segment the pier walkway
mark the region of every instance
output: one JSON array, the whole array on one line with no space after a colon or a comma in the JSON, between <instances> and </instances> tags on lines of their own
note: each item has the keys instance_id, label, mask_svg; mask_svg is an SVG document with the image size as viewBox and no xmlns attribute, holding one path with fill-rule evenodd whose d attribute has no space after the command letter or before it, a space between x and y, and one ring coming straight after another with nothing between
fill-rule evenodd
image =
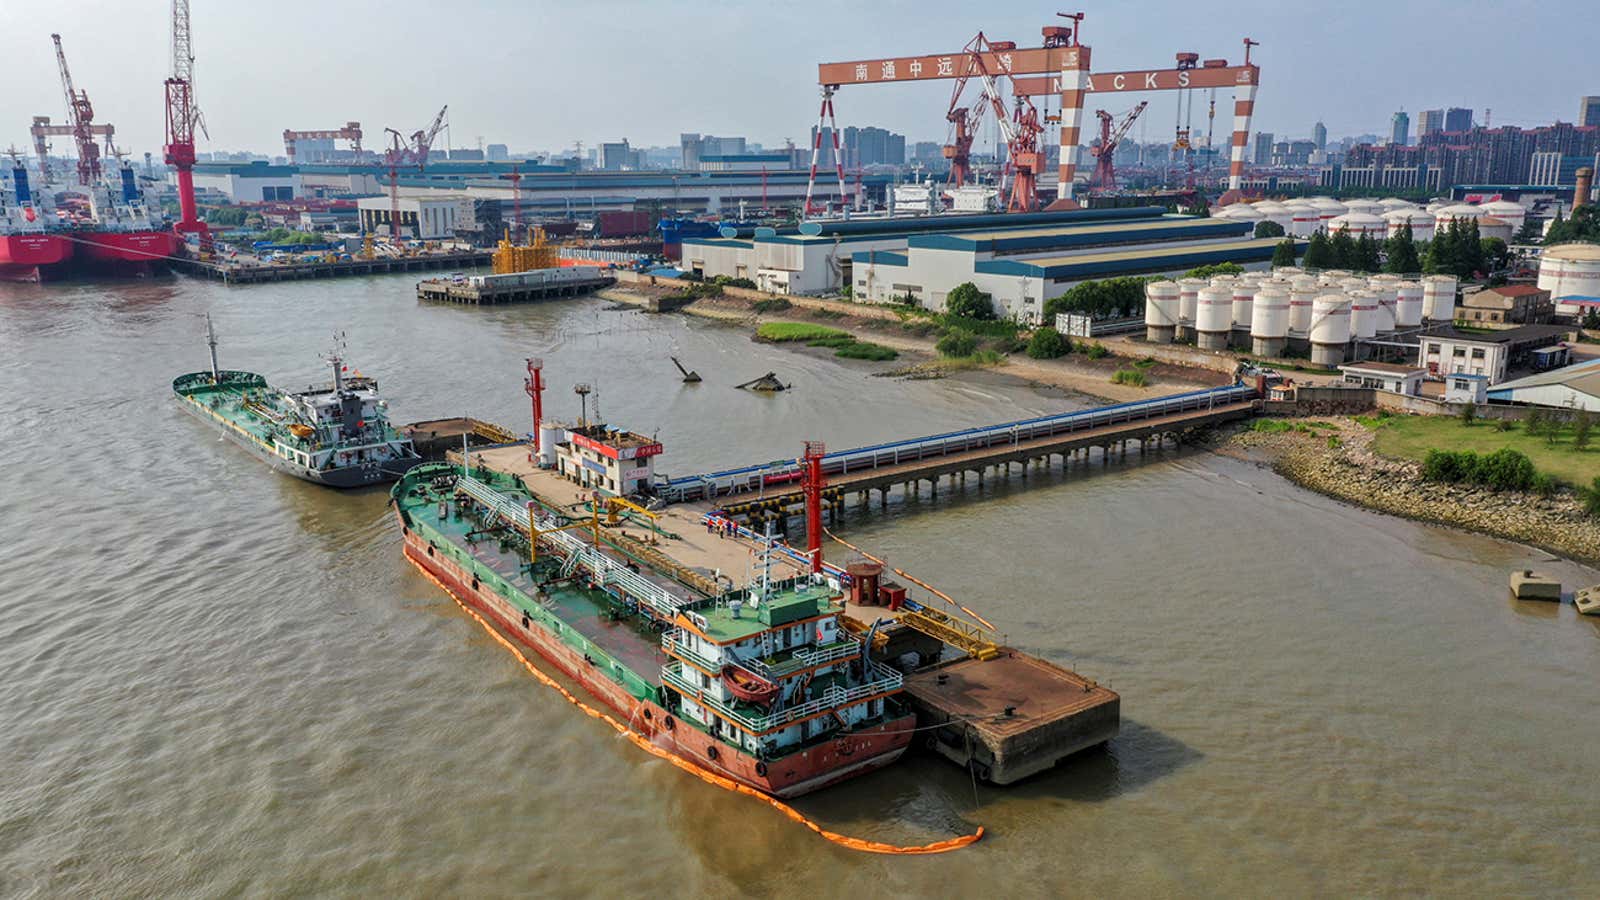
<instances>
[{"instance_id":1,"label":"pier walkway","mask_svg":"<svg viewBox=\"0 0 1600 900\"><path fill-rule=\"evenodd\" d=\"M981 479L986 469L1100 449L1107 453L1125 448L1127 441L1150 442L1255 414L1258 401L1254 388L1247 386L1230 386L980 427L829 453L823 460L827 496L836 499L849 492L885 491L903 484L915 491L922 480L936 483L943 476L975 471ZM758 510L787 511L801 501L799 460L786 460L704 474L658 479L653 490L667 502L708 501L734 517Z\"/></svg>"}]
</instances>

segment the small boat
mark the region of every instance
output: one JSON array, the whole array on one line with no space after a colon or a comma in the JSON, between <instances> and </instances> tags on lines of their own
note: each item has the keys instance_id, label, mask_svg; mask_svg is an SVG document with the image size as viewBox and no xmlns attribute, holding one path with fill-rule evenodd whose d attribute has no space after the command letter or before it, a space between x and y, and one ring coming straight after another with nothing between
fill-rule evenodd
<instances>
[{"instance_id":1,"label":"small boat","mask_svg":"<svg viewBox=\"0 0 1600 900\"><path fill-rule=\"evenodd\" d=\"M1582 589L1576 592L1574 599L1579 614L1600 616L1600 585Z\"/></svg>"},{"instance_id":2,"label":"small boat","mask_svg":"<svg viewBox=\"0 0 1600 900\"><path fill-rule=\"evenodd\" d=\"M778 686L755 675L740 667L730 664L723 668L722 673L730 692L740 700L763 706L770 705L777 695Z\"/></svg>"}]
</instances>

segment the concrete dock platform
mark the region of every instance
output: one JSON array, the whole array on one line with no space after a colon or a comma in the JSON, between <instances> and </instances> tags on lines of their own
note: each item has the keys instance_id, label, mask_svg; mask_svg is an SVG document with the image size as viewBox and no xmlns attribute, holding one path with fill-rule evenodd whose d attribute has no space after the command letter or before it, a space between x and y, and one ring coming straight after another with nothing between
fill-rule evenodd
<instances>
[{"instance_id":1,"label":"concrete dock platform","mask_svg":"<svg viewBox=\"0 0 1600 900\"><path fill-rule=\"evenodd\" d=\"M1107 688L1052 663L1008 648L1001 657L986 662L967 657L918 670L906 678L905 693L918 716L919 727L930 728L923 740L924 746L973 772L978 778L1003 786L1050 769L1064 758L1107 742L1119 732L1120 696Z\"/></svg>"}]
</instances>

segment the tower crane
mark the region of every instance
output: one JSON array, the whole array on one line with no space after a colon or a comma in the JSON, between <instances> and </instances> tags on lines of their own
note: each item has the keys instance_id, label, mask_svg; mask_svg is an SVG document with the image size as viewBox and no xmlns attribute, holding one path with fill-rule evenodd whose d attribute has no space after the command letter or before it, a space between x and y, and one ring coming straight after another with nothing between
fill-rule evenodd
<instances>
[{"instance_id":1,"label":"tower crane","mask_svg":"<svg viewBox=\"0 0 1600 900\"><path fill-rule=\"evenodd\" d=\"M384 164L388 171L391 206L391 238L397 242L400 238L400 216L397 185L399 168L415 165L420 172L425 168L432 143L445 124L448 105L442 107L428 128L414 132L408 137L391 127L384 130L390 137L390 147L385 151Z\"/></svg>"},{"instance_id":2,"label":"tower crane","mask_svg":"<svg viewBox=\"0 0 1600 900\"><path fill-rule=\"evenodd\" d=\"M41 185L51 184L52 174L49 158L50 145L47 139L53 136L74 137L74 126L70 124L53 124L49 116L34 116L30 128L41 176ZM108 152L114 148L114 126L110 123L94 123L89 126L90 133L103 139Z\"/></svg>"},{"instance_id":3,"label":"tower crane","mask_svg":"<svg viewBox=\"0 0 1600 900\"><path fill-rule=\"evenodd\" d=\"M1115 190L1116 182L1113 158L1116 149L1135 121L1148 106L1148 101L1142 101L1128 112L1119 124L1113 126L1114 116L1104 110L1096 110L1101 132L1098 146L1091 148L1091 154L1096 157L1096 167L1091 183L1092 188L1104 190Z\"/></svg>"},{"instance_id":4,"label":"tower crane","mask_svg":"<svg viewBox=\"0 0 1600 900\"><path fill-rule=\"evenodd\" d=\"M1015 95L1015 111L1008 114L994 74L985 61L985 55L1015 50L1013 42L991 42L980 32L964 49L972 72L979 76L983 85L983 95L988 101L1006 142L1008 153L1004 174L1010 176L1011 188L1007 206L1011 212L1032 212L1038 209L1037 180L1042 158L1037 144L1043 127L1033 103L1025 95Z\"/></svg>"},{"instance_id":5,"label":"tower crane","mask_svg":"<svg viewBox=\"0 0 1600 900\"><path fill-rule=\"evenodd\" d=\"M61 81L67 105L72 136L76 145L78 157L77 165L79 181L82 185L92 185L98 182L102 174L100 149L95 142L95 131L93 125L94 111L86 92L75 88L59 34L52 35Z\"/></svg>"},{"instance_id":6,"label":"tower crane","mask_svg":"<svg viewBox=\"0 0 1600 900\"><path fill-rule=\"evenodd\" d=\"M173 56L171 74L165 81L166 139L164 150L165 161L175 169L180 212L179 221L174 224L174 230L180 234L198 234L202 252L210 252L211 238L207 225L198 218L193 182L193 167L196 160L195 137L196 128L205 133L203 118L194 98L193 68L194 64L188 0L173 0L171 11L171 44Z\"/></svg>"}]
</instances>

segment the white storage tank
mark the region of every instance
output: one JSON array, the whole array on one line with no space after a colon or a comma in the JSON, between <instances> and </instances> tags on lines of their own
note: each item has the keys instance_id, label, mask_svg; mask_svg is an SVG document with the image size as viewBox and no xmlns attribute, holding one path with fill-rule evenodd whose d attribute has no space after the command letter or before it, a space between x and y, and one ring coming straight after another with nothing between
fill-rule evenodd
<instances>
[{"instance_id":1,"label":"white storage tank","mask_svg":"<svg viewBox=\"0 0 1600 900\"><path fill-rule=\"evenodd\" d=\"M1562 297L1600 297L1600 245L1585 243L1563 243L1544 248L1540 258L1537 285L1540 289L1549 291L1556 304L1558 315L1576 315L1582 308L1572 302L1562 303Z\"/></svg>"},{"instance_id":2,"label":"white storage tank","mask_svg":"<svg viewBox=\"0 0 1600 900\"><path fill-rule=\"evenodd\" d=\"M1321 227L1321 210L1308 202L1298 202L1285 205L1291 210L1291 224L1289 230L1290 235L1297 237L1309 237Z\"/></svg>"},{"instance_id":3,"label":"white storage tank","mask_svg":"<svg viewBox=\"0 0 1600 900\"><path fill-rule=\"evenodd\" d=\"M1195 325L1198 346L1202 349L1215 350L1226 350L1229 345L1232 323L1232 289L1227 286L1208 286L1198 292L1198 304Z\"/></svg>"},{"instance_id":4,"label":"white storage tank","mask_svg":"<svg viewBox=\"0 0 1600 900\"><path fill-rule=\"evenodd\" d=\"M1347 292L1346 296L1350 302L1350 325L1352 336L1358 339L1369 339L1375 337L1377 331L1379 302L1377 296L1365 290Z\"/></svg>"},{"instance_id":5,"label":"white storage tank","mask_svg":"<svg viewBox=\"0 0 1600 900\"><path fill-rule=\"evenodd\" d=\"M1360 199L1343 200L1347 213L1360 213L1374 215L1379 215L1386 210L1380 201Z\"/></svg>"},{"instance_id":6,"label":"white storage tank","mask_svg":"<svg viewBox=\"0 0 1600 900\"><path fill-rule=\"evenodd\" d=\"M1422 283L1411 281L1404 281L1399 284L1397 291L1396 324L1397 329L1410 329L1419 327L1423 318L1424 290Z\"/></svg>"},{"instance_id":7,"label":"white storage tank","mask_svg":"<svg viewBox=\"0 0 1600 900\"><path fill-rule=\"evenodd\" d=\"M1287 266L1277 267L1273 269L1274 276L1281 277L1287 277L1291 279L1306 276L1305 270L1301 267L1297 265L1295 266Z\"/></svg>"},{"instance_id":8,"label":"white storage tank","mask_svg":"<svg viewBox=\"0 0 1600 900\"><path fill-rule=\"evenodd\" d=\"M555 468L557 464L556 446L567 440L565 429L556 424L541 422L538 427L540 448L537 463L541 468Z\"/></svg>"},{"instance_id":9,"label":"white storage tank","mask_svg":"<svg viewBox=\"0 0 1600 900\"><path fill-rule=\"evenodd\" d=\"M1255 210L1260 213L1268 220L1272 221L1284 228L1286 233L1289 233L1293 223L1293 212L1291 208L1282 203L1268 200L1254 204Z\"/></svg>"},{"instance_id":10,"label":"white storage tank","mask_svg":"<svg viewBox=\"0 0 1600 900\"><path fill-rule=\"evenodd\" d=\"M1298 290L1314 291L1320 283L1319 279L1316 275L1302 274L1298 274L1290 279L1290 283L1293 289Z\"/></svg>"},{"instance_id":11,"label":"white storage tank","mask_svg":"<svg viewBox=\"0 0 1600 900\"><path fill-rule=\"evenodd\" d=\"M1431 201L1426 205L1425 210L1431 214L1435 214L1445 208L1456 205L1454 201L1442 198Z\"/></svg>"},{"instance_id":12,"label":"white storage tank","mask_svg":"<svg viewBox=\"0 0 1600 900\"><path fill-rule=\"evenodd\" d=\"M1147 332L1147 340L1153 343L1170 343L1174 340L1180 316L1180 288L1177 283L1170 281L1159 281L1146 284L1146 304L1145 317Z\"/></svg>"},{"instance_id":13,"label":"white storage tank","mask_svg":"<svg viewBox=\"0 0 1600 900\"><path fill-rule=\"evenodd\" d=\"M1358 238L1366 234L1373 239L1381 241L1387 236L1388 230L1387 224L1381 217L1368 213L1348 213L1329 219L1326 227L1330 234L1336 234L1342 230L1347 230L1352 238Z\"/></svg>"},{"instance_id":14,"label":"white storage tank","mask_svg":"<svg viewBox=\"0 0 1600 900\"><path fill-rule=\"evenodd\" d=\"M1256 210L1252 204L1240 202L1232 204L1212 214L1212 218L1237 220L1242 221L1259 222L1266 218L1263 214Z\"/></svg>"},{"instance_id":15,"label":"white storage tank","mask_svg":"<svg viewBox=\"0 0 1600 900\"><path fill-rule=\"evenodd\" d=\"M1205 280L1196 278L1183 278L1176 281L1180 289L1180 319L1177 336L1181 340L1190 340L1193 336L1193 328L1197 318L1198 291L1208 285Z\"/></svg>"},{"instance_id":16,"label":"white storage tank","mask_svg":"<svg viewBox=\"0 0 1600 900\"><path fill-rule=\"evenodd\" d=\"M1372 294L1378 302L1376 331L1381 334L1395 332L1398 314L1397 308L1398 300L1398 280L1391 281L1375 278L1368 281L1367 292Z\"/></svg>"},{"instance_id":17,"label":"white storage tank","mask_svg":"<svg viewBox=\"0 0 1600 900\"><path fill-rule=\"evenodd\" d=\"M1453 220L1460 220L1464 222L1479 219L1483 215L1480 207L1465 203L1446 206L1434 211L1436 232L1448 228Z\"/></svg>"},{"instance_id":18,"label":"white storage tank","mask_svg":"<svg viewBox=\"0 0 1600 900\"><path fill-rule=\"evenodd\" d=\"M1510 223L1498 217L1485 215L1477 219L1480 239L1497 238L1509 244L1514 234L1514 228Z\"/></svg>"},{"instance_id":19,"label":"white storage tank","mask_svg":"<svg viewBox=\"0 0 1600 900\"><path fill-rule=\"evenodd\" d=\"M1419 208L1415 203L1398 198L1384 198L1378 202L1385 212L1404 209L1414 209Z\"/></svg>"},{"instance_id":20,"label":"white storage tank","mask_svg":"<svg viewBox=\"0 0 1600 900\"><path fill-rule=\"evenodd\" d=\"M1251 323L1254 299L1259 289L1254 285L1242 281L1238 281L1231 285L1232 294L1231 309L1232 321L1235 328L1242 328L1248 333Z\"/></svg>"},{"instance_id":21,"label":"white storage tank","mask_svg":"<svg viewBox=\"0 0 1600 900\"><path fill-rule=\"evenodd\" d=\"M1431 240L1435 232L1436 220L1434 215L1418 208L1412 207L1396 209L1387 213L1383 217L1388 227L1389 235L1398 235L1408 223L1411 227L1413 240L1419 242Z\"/></svg>"},{"instance_id":22,"label":"white storage tank","mask_svg":"<svg viewBox=\"0 0 1600 900\"><path fill-rule=\"evenodd\" d=\"M1431 322L1452 322L1455 318L1457 279L1454 275L1433 275L1423 278L1423 316Z\"/></svg>"},{"instance_id":23,"label":"white storage tank","mask_svg":"<svg viewBox=\"0 0 1600 900\"><path fill-rule=\"evenodd\" d=\"M1326 293L1317 296L1313 304L1310 328L1311 362L1328 369L1344 363L1346 347L1350 341L1351 329L1351 300L1342 293Z\"/></svg>"},{"instance_id":24,"label":"white storage tank","mask_svg":"<svg viewBox=\"0 0 1600 900\"><path fill-rule=\"evenodd\" d=\"M1290 317L1290 292L1285 285L1271 284L1262 286L1253 299L1250 333L1252 340L1252 352L1257 356L1273 358L1282 356L1286 348Z\"/></svg>"},{"instance_id":25,"label":"white storage tank","mask_svg":"<svg viewBox=\"0 0 1600 900\"><path fill-rule=\"evenodd\" d=\"M1345 214L1347 210L1344 204L1329 197L1313 197L1309 202L1318 209L1322 225L1326 229L1331 220Z\"/></svg>"},{"instance_id":26,"label":"white storage tank","mask_svg":"<svg viewBox=\"0 0 1600 900\"><path fill-rule=\"evenodd\" d=\"M1319 292L1315 286L1304 288L1296 286L1292 289L1290 295L1290 311L1289 328L1298 335L1306 335L1310 327L1313 315L1313 303Z\"/></svg>"},{"instance_id":27,"label":"white storage tank","mask_svg":"<svg viewBox=\"0 0 1600 900\"><path fill-rule=\"evenodd\" d=\"M1519 203L1502 199L1483 204L1481 208L1484 214L1501 220L1508 224L1514 234L1522 228L1526 219L1526 209Z\"/></svg>"}]
</instances>

